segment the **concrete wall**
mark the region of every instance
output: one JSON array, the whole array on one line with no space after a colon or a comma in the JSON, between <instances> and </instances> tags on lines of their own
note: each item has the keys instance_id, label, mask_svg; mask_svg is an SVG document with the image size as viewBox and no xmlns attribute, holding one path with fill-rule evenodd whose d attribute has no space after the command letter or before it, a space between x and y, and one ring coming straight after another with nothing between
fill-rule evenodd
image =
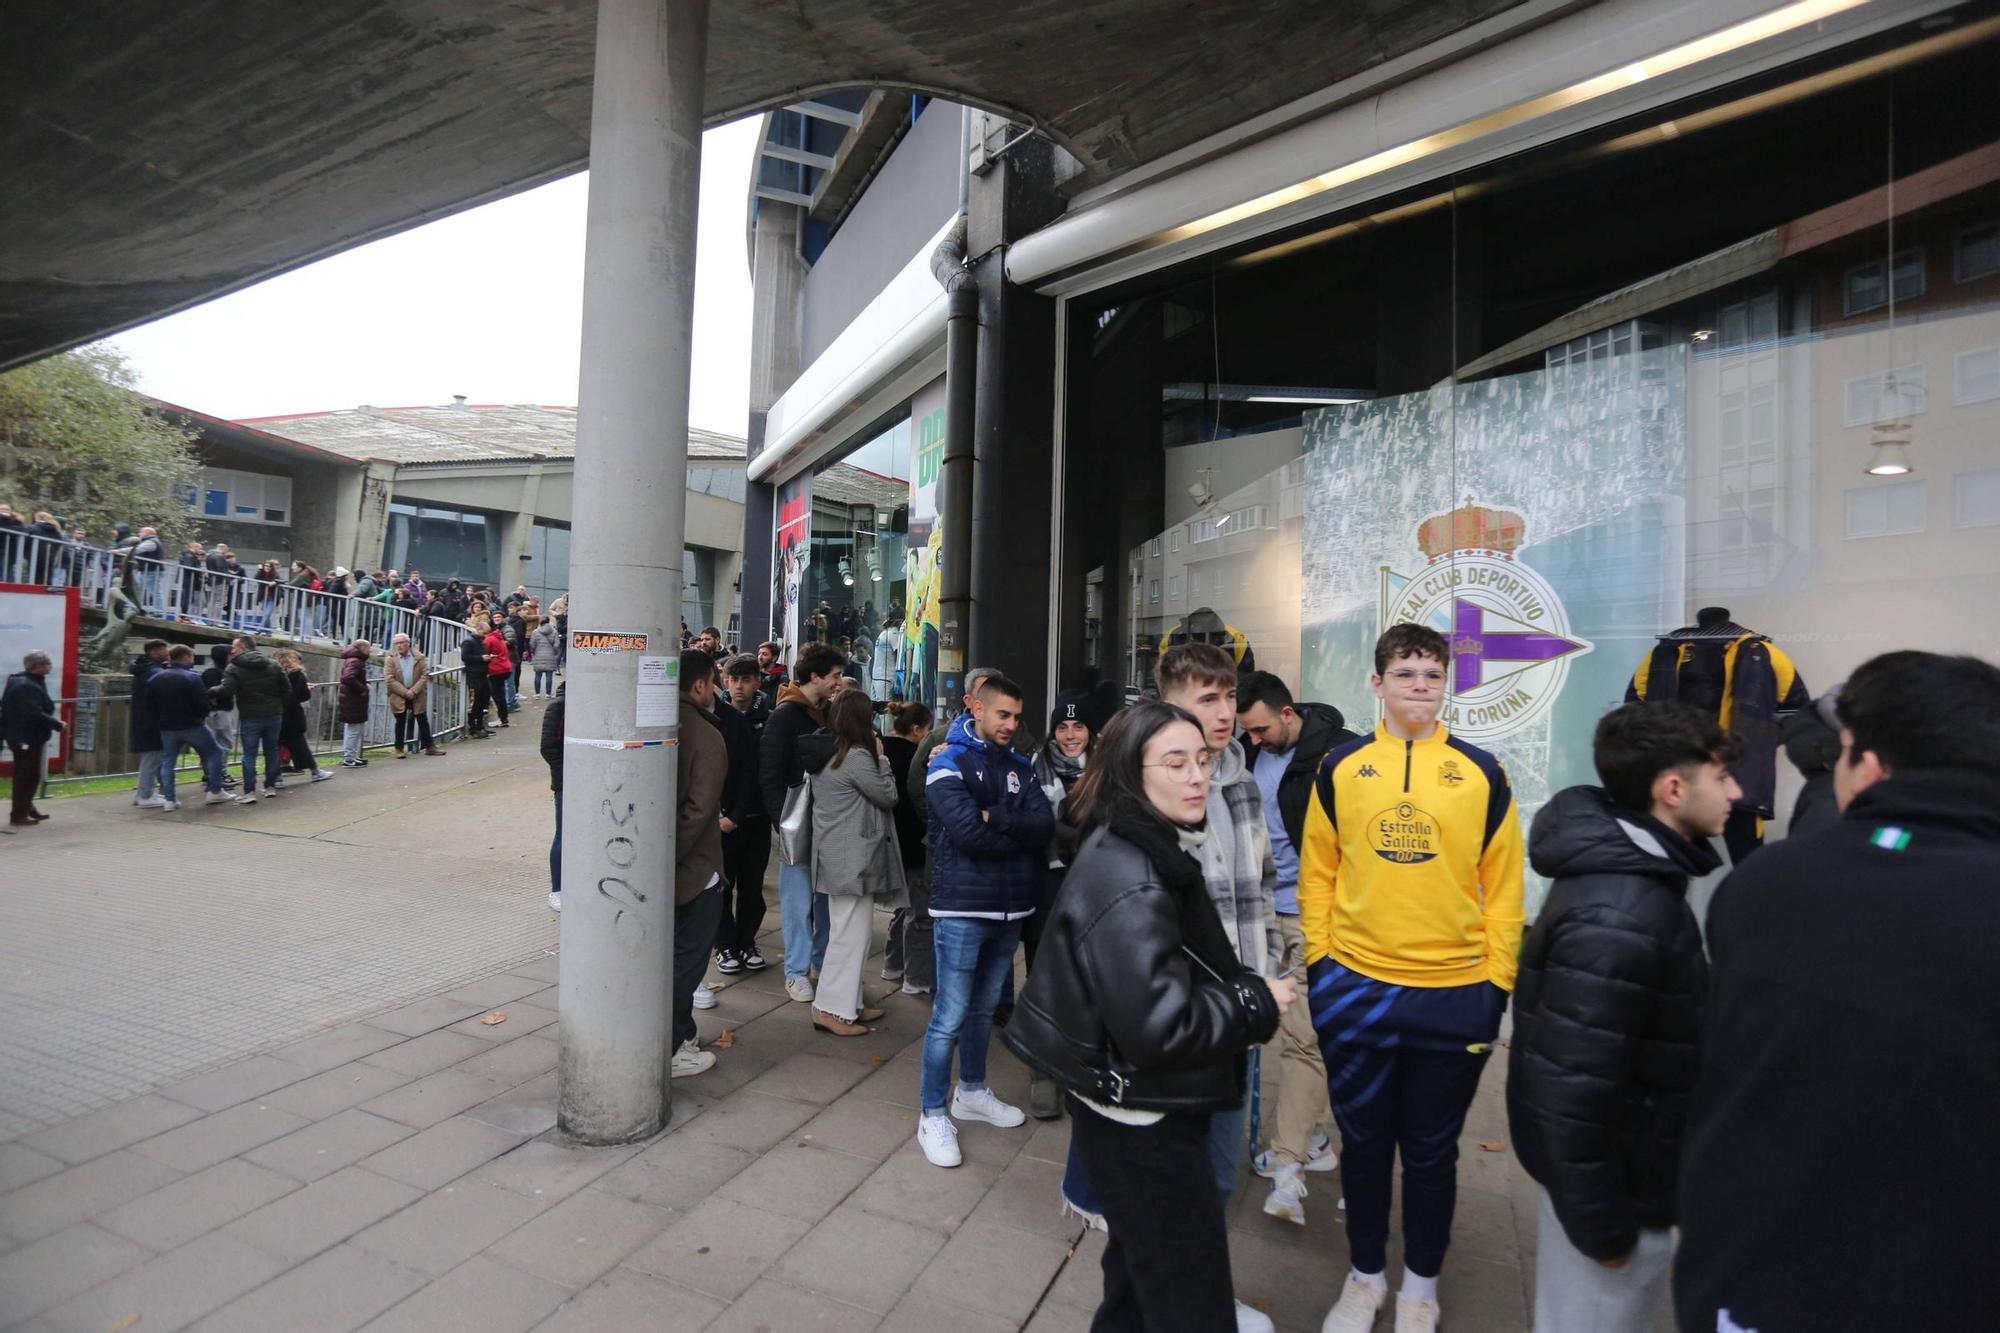
<instances>
[{"instance_id":1,"label":"concrete wall","mask_svg":"<svg viewBox=\"0 0 2000 1333\"><path fill-rule=\"evenodd\" d=\"M961 117L957 105L934 101L900 142L804 280L800 365L809 365L957 209Z\"/></svg>"},{"instance_id":2,"label":"concrete wall","mask_svg":"<svg viewBox=\"0 0 2000 1333\"><path fill-rule=\"evenodd\" d=\"M361 464L343 465L272 455L204 438L196 449L204 467L288 477L292 480L292 514L289 526L199 519L199 530L204 543L226 542L247 566L265 559L301 559L321 570L352 561L352 551L341 551L337 541L343 474L362 472Z\"/></svg>"}]
</instances>

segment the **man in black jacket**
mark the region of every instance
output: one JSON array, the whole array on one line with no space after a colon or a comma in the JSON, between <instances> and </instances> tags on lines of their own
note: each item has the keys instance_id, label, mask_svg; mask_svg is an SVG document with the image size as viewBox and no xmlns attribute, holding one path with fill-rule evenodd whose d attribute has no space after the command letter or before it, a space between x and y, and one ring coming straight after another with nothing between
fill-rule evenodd
<instances>
[{"instance_id":1,"label":"man in black jacket","mask_svg":"<svg viewBox=\"0 0 2000 1333\"><path fill-rule=\"evenodd\" d=\"M1857 668L1839 693L1842 754L1833 775L1842 817L1828 830L1770 845L1733 874L1714 897L1706 925L1714 984L1685 1147L1673 1304L1685 1333L1747 1328L1771 1333L1898 1329L1953 1333L2000 1328L2000 1266L1993 1261L2000 1158L1991 1139L2000 1100L2000 997L1992 978L2000 912L2000 668L1977 659L1908 651L1881 655Z\"/></svg>"},{"instance_id":2,"label":"man in black jacket","mask_svg":"<svg viewBox=\"0 0 2000 1333\"><path fill-rule=\"evenodd\" d=\"M826 644L813 644L801 652L794 668L795 683L783 685L759 743L759 775L764 805L774 820L782 817L788 791L804 782L804 770L797 753L798 739L822 726L824 705L832 697L844 666L842 655ZM817 970L824 956L830 927L826 899L812 892L809 865L789 865L781 855L779 879L781 920L785 947L786 996L807 1004L815 997L810 973Z\"/></svg>"},{"instance_id":3,"label":"man in black jacket","mask_svg":"<svg viewBox=\"0 0 2000 1333\"><path fill-rule=\"evenodd\" d=\"M540 739L540 753L550 771L551 790L554 798L555 829L549 853L550 885L549 903L552 910L561 911L561 867L563 750L566 709L566 681L558 687L553 701L544 711Z\"/></svg>"},{"instance_id":4,"label":"man in black jacket","mask_svg":"<svg viewBox=\"0 0 2000 1333\"><path fill-rule=\"evenodd\" d=\"M1284 681L1269 672L1253 671L1239 677L1237 709L1247 767L1259 787L1277 878L1272 899L1284 946L1279 974L1303 979L1304 947L1297 894L1300 846L1314 778L1328 752L1337 744L1356 739L1338 709L1326 704L1296 703ZM1298 1004L1285 1012L1272 1052L1280 1068L1279 1095L1267 1148L1252 1160L1258 1173L1274 1181L1264 1206L1265 1213L1304 1226L1305 1172L1332 1172L1339 1162L1327 1131L1331 1118L1326 1074L1308 1006Z\"/></svg>"},{"instance_id":5,"label":"man in black jacket","mask_svg":"<svg viewBox=\"0 0 2000 1333\"><path fill-rule=\"evenodd\" d=\"M1530 842L1531 864L1554 882L1539 918L1522 945L1507 1090L1511 1133L1522 1165L1541 1187L1535 1328L1541 1333L1651 1333L1665 1305L1682 1123L1696 1070L1698 1025L1707 985L1700 935L1686 898L1687 883L1721 865L1712 845L1741 794L1730 769L1740 745L1711 715L1687 703L1625 704L1606 715L1595 730L1594 760L1604 787L1574 787L1555 795L1534 820Z\"/></svg>"},{"instance_id":6,"label":"man in black jacket","mask_svg":"<svg viewBox=\"0 0 2000 1333\"><path fill-rule=\"evenodd\" d=\"M257 649L253 638L241 634L233 640L231 659L220 684L211 690L211 700L219 709L234 705L240 720L243 783L239 803L250 804L257 800L257 762L260 751L265 759L265 798L275 798L281 790L278 738L285 708L291 694L291 683L284 671Z\"/></svg>"},{"instance_id":7,"label":"man in black jacket","mask_svg":"<svg viewBox=\"0 0 2000 1333\"><path fill-rule=\"evenodd\" d=\"M194 650L185 644L172 645L167 663L152 673L143 687L164 757L159 774L160 793L167 808L177 808L175 770L180 748L193 748L200 760L208 805L229 801L223 785L226 756L205 723L210 709L209 693L193 668Z\"/></svg>"},{"instance_id":8,"label":"man in black jacket","mask_svg":"<svg viewBox=\"0 0 2000 1333\"><path fill-rule=\"evenodd\" d=\"M761 676L755 659L744 653L728 660L723 670L727 692L713 711L729 748L729 774L722 805L722 828L726 897L716 943L715 966L723 974L762 970L767 965L755 941L766 912L763 888L770 857L771 827L762 793L759 746L771 713L760 695Z\"/></svg>"},{"instance_id":9,"label":"man in black jacket","mask_svg":"<svg viewBox=\"0 0 2000 1333\"><path fill-rule=\"evenodd\" d=\"M170 801L157 793L163 759L160 732L146 689L149 678L167 664L169 646L163 639L146 640L140 655L134 658L128 669L131 682L128 704L128 745L138 760L138 779L133 804L140 809L157 810L169 808Z\"/></svg>"},{"instance_id":10,"label":"man in black jacket","mask_svg":"<svg viewBox=\"0 0 2000 1333\"><path fill-rule=\"evenodd\" d=\"M8 678L0 697L0 739L4 739L12 766L12 800L9 827L29 827L48 818L32 802L42 778L45 743L65 727L48 692L47 679L53 666L50 653L33 649L24 655L22 671Z\"/></svg>"}]
</instances>

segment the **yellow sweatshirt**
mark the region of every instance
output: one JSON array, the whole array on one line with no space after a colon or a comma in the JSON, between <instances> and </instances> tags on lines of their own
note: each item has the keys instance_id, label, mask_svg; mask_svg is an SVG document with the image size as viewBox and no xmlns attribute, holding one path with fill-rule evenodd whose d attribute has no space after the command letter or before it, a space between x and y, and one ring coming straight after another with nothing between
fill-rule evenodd
<instances>
[{"instance_id":1,"label":"yellow sweatshirt","mask_svg":"<svg viewBox=\"0 0 2000 1333\"><path fill-rule=\"evenodd\" d=\"M1428 988L1451 987L1486 981L1512 991L1524 921L1522 836L1505 769L1493 755L1449 735L1442 723L1428 739L1407 742L1390 737L1385 728L1330 751L1316 779L1301 846L1298 896L1307 963L1330 957L1354 971L1386 983Z\"/></svg>"}]
</instances>

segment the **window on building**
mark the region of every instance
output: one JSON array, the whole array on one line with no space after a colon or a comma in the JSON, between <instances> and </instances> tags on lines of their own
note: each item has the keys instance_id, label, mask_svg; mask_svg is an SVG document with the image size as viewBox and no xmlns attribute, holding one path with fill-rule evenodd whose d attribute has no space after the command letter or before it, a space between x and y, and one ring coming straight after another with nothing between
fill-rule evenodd
<instances>
[{"instance_id":1,"label":"window on building","mask_svg":"<svg viewBox=\"0 0 2000 1333\"><path fill-rule=\"evenodd\" d=\"M1853 539L1921 533L1926 527L1926 490L1922 479L1899 482L1858 487L1845 491L1845 531L1848 538Z\"/></svg>"},{"instance_id":2,"label":"window on building","mask_svg":"<svg viewBox=\"0 0 2000 1333\"><path fill-rule=\"evenodd\" d=\"M1956 524L1961 527L1978 527L2000 525L2000 469L1960 473L1955 480L1956 506Z\"/></svg>"},{"instance_id":3,"label":"window on building","mask_svg":"<svg viewBox=\"0 0 2000 1333\"><path fill-rule=\"evenodd\" d=\"M1845 381L1844 420L1848 427L1869 426L1907 420L1924 412L1927 405L1927 370L1925 364L1919 363L1874 374L1853 377Z\"/></svg>"},{"instance_id":4,"label":"window on building","mask_svg":"<svg viewBox=\"0 0 2000 1333\"><path fill-rule=\"evenodd\" d=\"M2000 397L2000 343L1959 353L1955 359L1954 388L1954 404L1966 405L1991 401Z\"/></svg>"},{"instance_id":5,"label":"window on building","mask_svg":"<svg viewBox=\"0 0 2000 1333\"><path fill-rule=\"evenodd\" d=\"M1171 532L1170 543L1170 551L1179 552L1182 548L1185 529L1177 527Z\"/></svg>"},{"instance_id":6,"label":"window on building","mask_svg":"<svg viewBox=\"0 0 2000 1333\"><path fill-rule=\"evenodd\" d=\"M1169 576L1168 585L1168 598L1173 601L1178 601L1182 595L1182 581L1179 575Z\"/></svg>"},{"instance_id":7,"label":"window on building","mask_svg":"<svg viewBox=\"0 0 2000 1333\"><path fill-rule=\"evenodd\" d=\"M1154 537L1149 544L1149 557L1158 559L1162 553L1160 538Z\"/></svg>"},{"instance_id":8,"label":"window on building","mask_svg":"<svg viewBox=\"0 0 2000 1333\"><path fill-rule=\"evenodd\" d=\"M206 517L222 521L289 527L292 514L292 480L287 477L220 469L205 469L197 485L182 496L185 507Z\"/></svg>"},{"instance_id":9,"label":"window on building","mask_svg":"<svg viewBox=\"0 0 2000 1333\"><path fill-rule=\"evenodd\" d=\"M1954 265L1955 281L1963 283L2000 273L2000 220L1972 226L1961 232L1957 242Z\"/></svg>"},{"instance_id":10,"label":"window on building","mask_svg":"<svg viewBox=\"0 0 2000 1333\"><path fill-rule=\"evenodd\" d=\"M1201 573L1199 569L1191 569L1188 575L1188 592L1191 597L1199 597L1201 590Z\"/></svg>"},{"instance_id":11,"label":"window on building","mask_svg":"<svg viewBox=\"0 0 2000 1333\"><path fill-rule=\"evenodd\" d=\"M1847 269L1843 282L1843 313L1850 316L1885 306L1889 299L1884 260L1875 260ZM1894 296L1899 301L1922 297L1927 289L1923 252L1918 246L1897 253L1894 268Z\"/></svg>"},{"instance_id":12,"label":"window on building","mask_svg":"<svg viewBox=\"0 0 2000 1333\"><path fill-rule=\"evenodd\" d=\"M1159 579L1155 578L1149 581L1149 599L1151 603L1158 604L1161 599L1161 585Z\"/></svg>"}]
</instances>

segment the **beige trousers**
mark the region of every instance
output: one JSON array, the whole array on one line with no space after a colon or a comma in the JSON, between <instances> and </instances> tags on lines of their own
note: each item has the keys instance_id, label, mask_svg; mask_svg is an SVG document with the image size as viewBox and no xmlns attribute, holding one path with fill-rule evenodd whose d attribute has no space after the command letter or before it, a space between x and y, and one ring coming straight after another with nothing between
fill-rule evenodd
<instances>
[{"instance_id":1,"label":"beige trousers","mask_svg":"<svg viewBox=\"0 0 2000 1333\"><path fill-rule=\"evenodd\" d=\"M1283 939L1283 973L1294 975L1300 987L1298 998L1282 1016L1278 1030L1265 1050L1278 1061L1279 1093L1268 1139L1274 1163L1304 1163L1314 1131L1328 1127L1331 1121L1327 1078L1310 1015L1310 1005L1305 990L1304 940L1298 915L1277 915Z\"/></svg>"},{"instance_id":2,"label":"beige trousers","mask_svg":"<svg viewBox=\"0 0 2000 1333\"><path fill-rule=\"evenodd\" d=\"M870 949L874 900L869 895L824 895L828 906L829 922L828 942L815 993L814 1006L820 1011L852 1023L862 1006L862 988L865 963Z\"/></svg>"}]
</instances>

